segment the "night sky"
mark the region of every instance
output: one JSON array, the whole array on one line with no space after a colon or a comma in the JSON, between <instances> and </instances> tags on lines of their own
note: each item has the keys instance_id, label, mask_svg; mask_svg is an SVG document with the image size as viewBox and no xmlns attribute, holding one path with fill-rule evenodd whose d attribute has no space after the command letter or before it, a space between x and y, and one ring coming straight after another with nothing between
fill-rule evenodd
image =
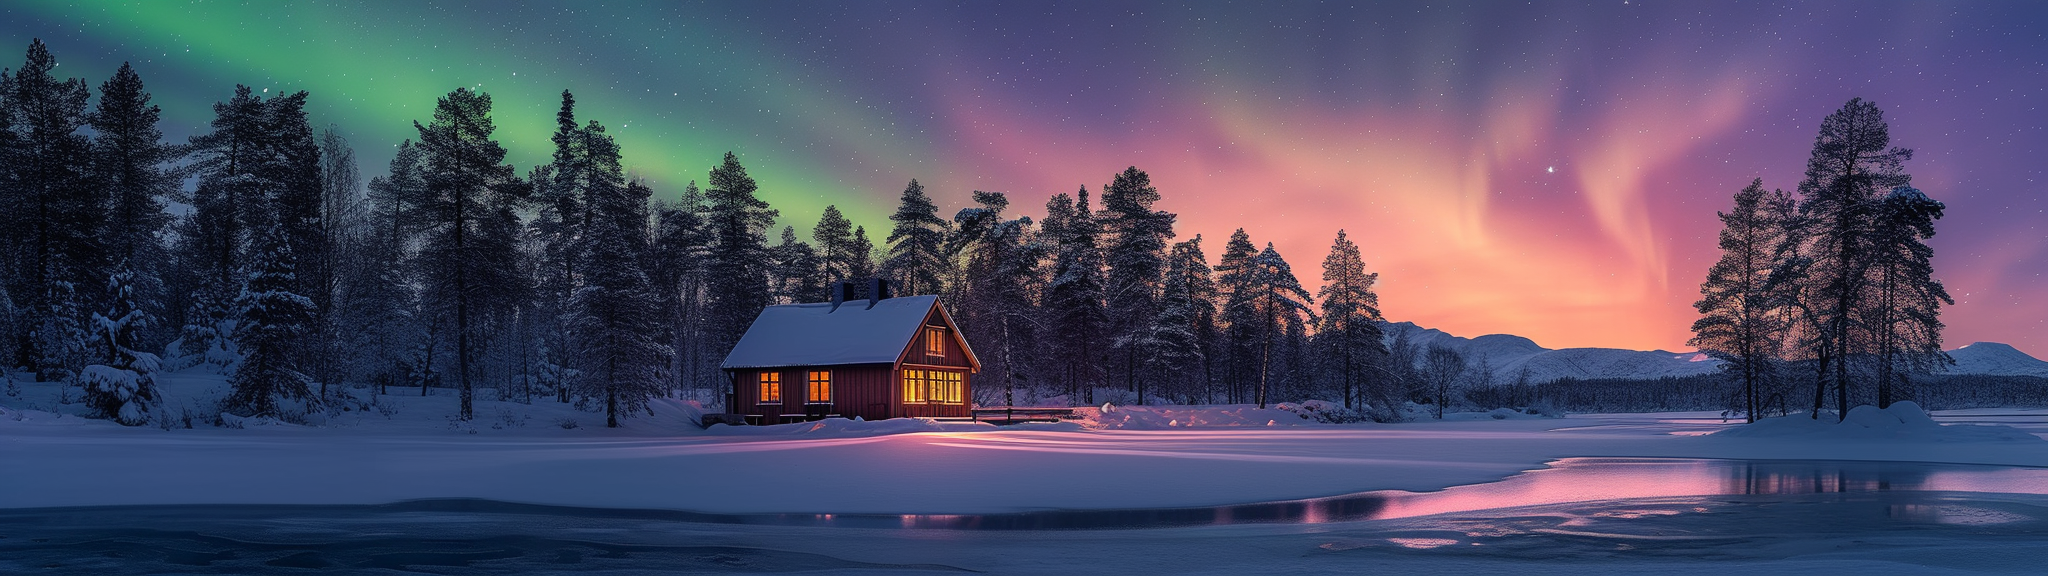
<instances>
[{"instance_id":1,"label":"night sky","mask_svg":"<svg viewBox=\"0 0 2048 576\"><path fill-rule=\"evenodd\" d=\"M1347 229L1377 273L1385 315L1464 335L1519 333L1545 345L1685 349L1699 282L1715 257L1716 213L1754 176L1773 188L1795 189L1821 119L1854 96L1875 101L1885 112L1896 145L1915 149L1914 184L1949 206L1934 244L1937 271L1959 303L1945 312L1947 346L1998 340L2048 358L2048 3L1844 3L1610 2L1576 4L1166 3L734 3L729 5L440 3L8 3L0 6L0 67L17 68L32 36L49 42L64 74L98 84L131 60L165 111L165 132L178 142L201 129L238 82L274 93L309 90L314 123L336 125L352 139L368 179L446 91L470 85L494 96L499 134L521 172L546 159L560 90L575 91L580 118L601 120L622 143L629 169L668 197L734 150L787 222L806 232L829 203L881 238L905 182L919 178L949 216L974 189L1007 192L1025 215L1039 216L1049 195L1101 186L1126 165L1149 171L1183 238L1201 234L1213 259L1234 227L1275 245L1312 287L1336 230Z\"/></svg>"}]
</instances>

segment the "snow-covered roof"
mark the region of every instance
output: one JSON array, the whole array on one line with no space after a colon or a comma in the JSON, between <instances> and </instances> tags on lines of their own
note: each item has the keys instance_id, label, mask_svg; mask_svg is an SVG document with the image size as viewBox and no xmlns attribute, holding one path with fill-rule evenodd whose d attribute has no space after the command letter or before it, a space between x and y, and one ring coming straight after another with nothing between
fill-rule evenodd
<instances>
[{"instance_id":1,"label":"snow-covered roof","mask_svg":"<svg viewBox=\"0 0 2048 576\"><path fill-rule=\"evenodd\" d=\"M935 294L882 299L870 307L866 299L848 300L835 310L829 302L770 306L763 310L722 363L724 369L879 363L894 363L913 340L927 315L938 304Z\"/></svg>"}]
</instances>

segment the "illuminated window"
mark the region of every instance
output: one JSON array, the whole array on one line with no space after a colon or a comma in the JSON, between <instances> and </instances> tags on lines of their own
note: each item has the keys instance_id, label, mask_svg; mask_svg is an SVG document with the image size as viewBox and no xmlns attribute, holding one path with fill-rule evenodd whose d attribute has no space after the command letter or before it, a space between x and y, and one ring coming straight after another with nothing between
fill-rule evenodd
<instances>
[{"instance_id":1,"label":"illuminated window","mask_svg":"<svg viewBox=\"0 0 2048 576\"><path fill-rule=\"evenodd\" d=\"M943 403L958 404L963 402L963 374L959 372L936 372L932 372L933 388L932 399Z\"/></svg>"},{"instance_id":2,"label":"illuminated window","mask_svg":"<svg viewBox=\"0 0 2048 576\"><path fill-rule=\"evenodd\" d=\"M779 373L771 372L764 372L759 374L759 403L768 404L780 404L782 397L782 390Z\"/></svg>"},{"instance_id":3,"label":"illuminated window","mask_svg":"<svg viewBox=\"0 0 2048 576\"><path fill-rule=\"evenodd\" d=\"M832 384L830 371L809 371L808 376L808 385L806 402L813 404L828 404L832 402Z\"/></svg>"},{"instance_id":4,"label":"illuminated window","mask_svg":"<svg viewBox=\"0 0 2048 576\"><path fill-rule=\"evenodd\" d=\"M944 341L945 330L941 328L928 328L926 331L926 353L930 356L943 356L945 352Z\"/></svg>"},{"instance_id":5,"label":"illuminated window","mask_svg":"<svg viewBox=\"0 0 2048 576\"><path fill-rule=\"evenodd\" d=\"M904 370L902 374L903 386L903 398L905 403L922 403L928 401L929 385L927 378L927 371L921 370Z\"/></svg>"}]
</instances>

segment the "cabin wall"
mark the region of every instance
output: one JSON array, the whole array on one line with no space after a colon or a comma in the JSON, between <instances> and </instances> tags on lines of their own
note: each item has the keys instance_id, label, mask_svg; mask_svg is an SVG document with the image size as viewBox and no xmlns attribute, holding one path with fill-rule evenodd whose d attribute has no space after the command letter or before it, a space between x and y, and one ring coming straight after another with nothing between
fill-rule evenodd
<instances>
[{"instance_id":1,"label":"cabin wall","mask_svg":"<svg viewBox=\"0 0 2048 576\"><path fill-rule=\"evenodd\" d=\"M846 418L860 417L869 420L885 419L895 416L891 411L896 383L890 366L883 364L734 370L732 413L761 415L763 424L783 423L782 414L836 414ZM814 370L828 370L832 372L833 386L831 403L822 405L808 403L808 373ZM782 384L782 402L778 404L764 404L760 402L759 375L764 372L780 373Z\"/></svg>"}]
</instances>

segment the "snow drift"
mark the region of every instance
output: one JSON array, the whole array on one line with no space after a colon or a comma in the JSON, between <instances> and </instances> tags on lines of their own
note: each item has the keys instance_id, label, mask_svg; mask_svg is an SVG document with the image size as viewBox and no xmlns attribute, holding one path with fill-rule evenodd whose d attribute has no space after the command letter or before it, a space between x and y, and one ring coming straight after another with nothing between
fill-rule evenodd
<instances>
[{"instance_id":1,"label":"snow drift","mask_svg":"<svg viewBox=\"0 0 2048 576\"><path fill-rule=\"evenodd\" d=\"M1753 423L1734 427L1711 434L1718 437L1830 439L1868 441L1967 442L2048 442L2040 437L2010 426L1992 425L1941 424L1934 421L1914 402L1904 401L1883 409L1868 405L1854 407L1840 423L1826 416L1816 420L1804 414L1766 419Z\"/></svg>"}]
</instances>

